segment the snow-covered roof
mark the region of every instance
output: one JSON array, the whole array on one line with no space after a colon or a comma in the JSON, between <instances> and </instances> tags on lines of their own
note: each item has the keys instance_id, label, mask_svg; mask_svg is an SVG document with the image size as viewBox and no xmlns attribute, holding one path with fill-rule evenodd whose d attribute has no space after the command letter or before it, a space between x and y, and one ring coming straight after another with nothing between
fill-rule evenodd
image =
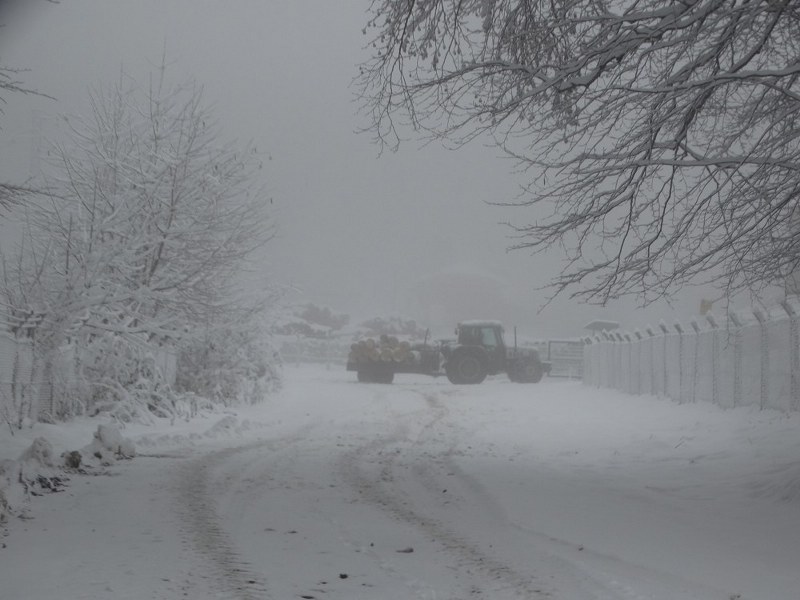
<instances>
[{"instance_id":1,"label":"snow-covered roof","mask_svg":"<svg viewBox=\"0 0 800 600\"><path fill-rule=\"evenodd\" d=\"M490 326L503 328L502 322L495 320L466 320L458 323L458 327L466 326L471 327Z\"/></svg>"}]
</instances>

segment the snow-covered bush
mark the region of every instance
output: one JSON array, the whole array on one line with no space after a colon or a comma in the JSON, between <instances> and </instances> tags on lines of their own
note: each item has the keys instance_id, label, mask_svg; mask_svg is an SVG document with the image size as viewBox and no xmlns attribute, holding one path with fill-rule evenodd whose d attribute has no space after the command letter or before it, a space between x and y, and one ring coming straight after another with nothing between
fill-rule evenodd
<instances>
[{"instance_id":1,"label":"snow-covered bush","mask_svg":"<svg viewBox=\"0 0 800 600\"><path fill-rule=\"evenodd\" d=\"M176 389L183 393L190 392L206 398L217 404L228 406L238 404L254 404L262 401L272 392L281 387L280 357L258 328L222 328L210 332L204 338L191 341L179 351L177 366Z\"/></svg>"},{"instance_id":2,"label":"snow-covered bush","mask_svg":"<svg viewBox=\"0 0 800 600\"><path fill-rule=\"evenodd\" d=\"M130 440L122 436L118 428L110 425L99 425L94 434L92 442L81 450L81 456L84 461L90 463L96 459L101 465L106 466L113 464L118 458L129 459L134 457L136 453L134 443Z\"/></svg>"},{"instance_id":3,"label":"snow-covered bush","mask_svg":"<svg viewBox=\"0 0 800 600\"><path fill-rule=\"evenodd\" d=\"M93 336L83 344L80 353L81 378L88 388L90 394L86 401L86 413L91 416L106 414L121 422L150 422L154 417L167 418L182 417L177 395L172 389L168 376L157 354L161 350L156 346L137 342L125 337L109 333L104 335Z\"/></svg>"},{"instance_id":4,"label":"snow-covered bush","mask_svg":"<svg viewBox=\"0 0 800 600\"><path fill-rule=\"evenodd\" d=\"M17 487L19 476L19 464L17 461L7 460L0 460L0 524L7 522L10 517L14 514L14 508L17 503L17 498L15 498L15 492L21 491Z\"/></svg>"},{"instance_id":5,"label":"snow-covered bush","mask_svg":"<svg viewBox=\"0 0 800 600\"><path fill-rule=\"evenodd\" d=\"M55 463L52 445L44 437L39 437L23 452L17 460L0 460L0 524L6 521L13 515L25 514L31 495L40 495L45 492L58 491L63 485L63 479Z\"/></svg>"}]
</instances>

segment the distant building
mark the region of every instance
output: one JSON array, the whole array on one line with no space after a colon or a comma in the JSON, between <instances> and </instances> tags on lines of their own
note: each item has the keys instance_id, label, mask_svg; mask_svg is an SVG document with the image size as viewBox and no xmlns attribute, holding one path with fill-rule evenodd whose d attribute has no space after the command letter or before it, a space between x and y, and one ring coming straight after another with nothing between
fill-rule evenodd
<instances>
[{"instance_id":1,"label":"distant building","mask_svg":"<svg viewBox=\"0 0 800 600\"><path fill-rule=\"evenodd\" d=\"M584 328L594 333L598 333L604 331L609 331L614 330L619 328L619 323L614 321L600 320L594 320L585 325Z\"/></svg>"}]
</instances>

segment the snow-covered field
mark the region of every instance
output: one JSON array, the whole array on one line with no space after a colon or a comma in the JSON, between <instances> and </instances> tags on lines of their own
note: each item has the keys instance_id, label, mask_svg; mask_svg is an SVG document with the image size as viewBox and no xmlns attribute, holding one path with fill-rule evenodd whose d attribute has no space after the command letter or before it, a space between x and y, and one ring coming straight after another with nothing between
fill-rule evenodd
<instances>
[{"instance_id":1,"label":"snow-covered field","mask_svg":"<svg viewBox=\"0 0 800 600\"><path fill-rule=\"evenodd\" d=\"M748 409L722 410L710 405L686 405L585 387L579 383L550 379L536 385L518 385L499 377L479 386L452 386L448 381L405 375L390 386L357 384L353 374L321 367L287 368L285 389L265 405L229 414L208 415L173 427L128 427L121 433L136 442L137 457L85 475L73 475L65 491L33 498L29 519L11 518L0 548L0 599L13 600L225 598L238 599L510 599L797 600L800 596L800 415ZM51 440L57 454L88 445L97 422L83 421L61 426L36 425L31 432L0 432L0 459L17 458L37 435Z\"/></svg>"}]
</instances>

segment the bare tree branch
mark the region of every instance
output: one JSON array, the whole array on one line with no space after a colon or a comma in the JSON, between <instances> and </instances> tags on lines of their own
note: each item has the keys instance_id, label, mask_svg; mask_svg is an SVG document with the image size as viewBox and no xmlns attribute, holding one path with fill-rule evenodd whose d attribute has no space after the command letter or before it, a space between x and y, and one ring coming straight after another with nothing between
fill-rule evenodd
<instances>
[{"instance_id":1,"label":"bare tree branch","mask_svg":"<svg viewBox=\"0 0 800 600\"><path fill-rule=\"evenodd\" d=\"M390 146L400 143L398 124L408 122L426 135L462 144L486 134L518 161L531 180L525 196L505 204L536 207L534 223L513 225L514 248L540 252L557 245L565 251L566 269L551 283L553 291L601 303L626 294L638 294L646 303L691 282L707 281L732 290L758 289L781 281L800 267L797 199L800 186L800 84L800 4L793 0L697 0L692 2L579 0L434 0L417 4L402 0L374 0L367 30L373 33L374 57L360 68L359 87L378 142Z\"/></svg>"}]
</instances>

